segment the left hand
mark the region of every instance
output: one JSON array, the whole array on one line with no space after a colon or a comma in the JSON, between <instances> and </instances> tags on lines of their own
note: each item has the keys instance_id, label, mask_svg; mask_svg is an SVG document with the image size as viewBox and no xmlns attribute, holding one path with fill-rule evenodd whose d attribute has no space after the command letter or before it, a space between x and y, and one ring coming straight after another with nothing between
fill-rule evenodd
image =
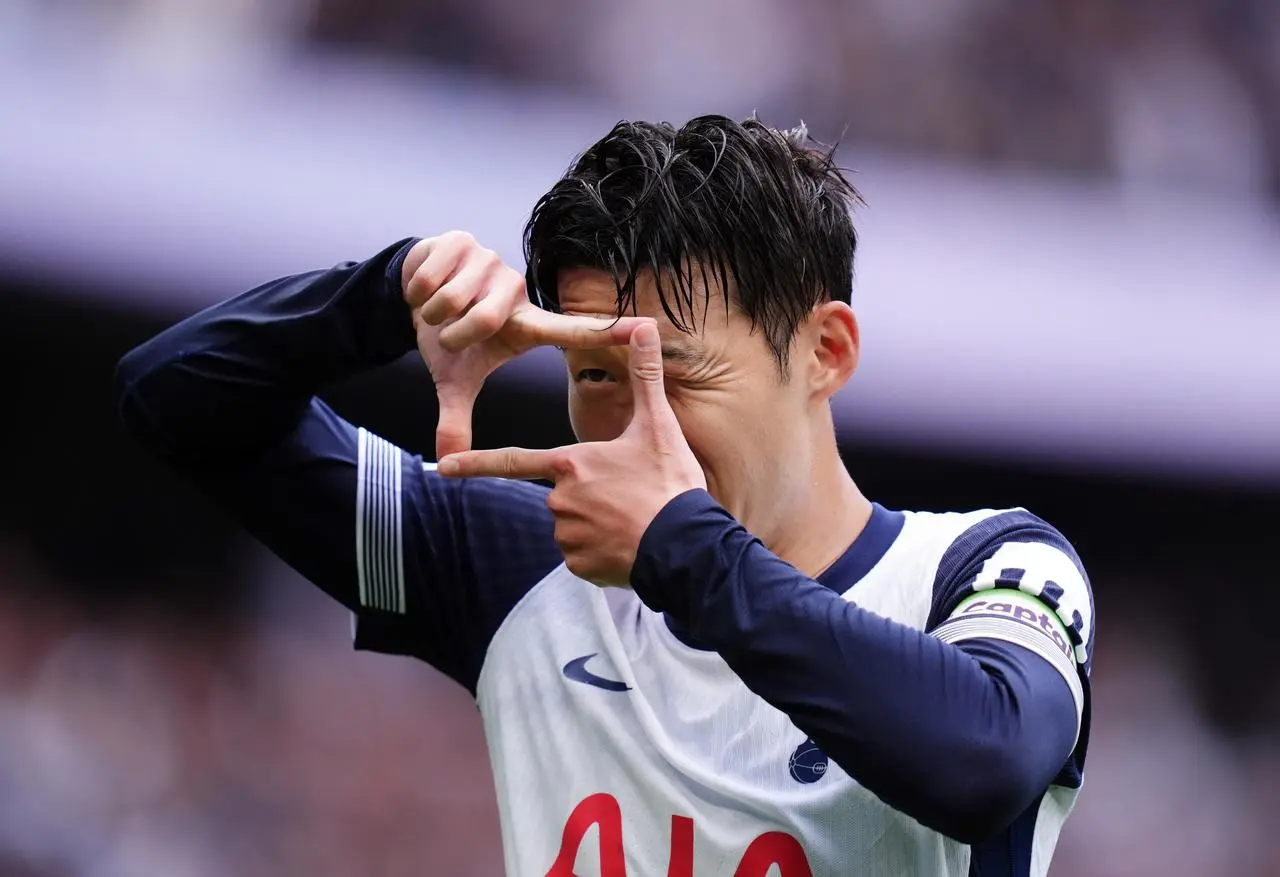
<instances>
[{"instance_id":1,"label":"left hand","mask_svg":"<svg viewBox=\"0 0 1280 877\"><path fill-rule=\"evenodd\" d=\"M546 501L555 518L555 538L565 558L567 568L577 576L601 586L627 587L641 538L656 516L675 497L691 489L706 489L705 476L685 438L666 397L659 334L655 323L646 321L633 330L629 340L629 369L634 398L632 419L623 434L612 441L586 443L546 450L511 448L471 451L449 455L438 462L439 474L451 477L492 477L551 480L556 485Z\"/></svg>"}]
</instances>

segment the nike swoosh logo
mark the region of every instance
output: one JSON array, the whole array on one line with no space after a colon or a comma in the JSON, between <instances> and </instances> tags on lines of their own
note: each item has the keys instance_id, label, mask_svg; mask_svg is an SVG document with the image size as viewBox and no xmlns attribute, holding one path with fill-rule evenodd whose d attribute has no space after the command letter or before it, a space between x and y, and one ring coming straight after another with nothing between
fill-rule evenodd
<instances>
[{"instance_id":1,"label":"nike swoosh logo","mask_svg":"<svg viewBox=\"0 0 1280 877\"><path fill-rule=\"evenodd\" d=\"M591 653L569 661L563 668L563 675L572 681L588 684L608 691L621 692L631 690L629 686L622 682L601 677L586 669L586 663L599 653Z\"/></svg>"}]
</instances>

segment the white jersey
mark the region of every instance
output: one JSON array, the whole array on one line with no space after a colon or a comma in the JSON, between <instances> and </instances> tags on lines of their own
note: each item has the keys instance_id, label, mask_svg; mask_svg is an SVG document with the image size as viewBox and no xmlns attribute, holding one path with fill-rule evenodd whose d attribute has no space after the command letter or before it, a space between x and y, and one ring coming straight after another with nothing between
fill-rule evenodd
<instances>
[{"instance_id":1,"label":"white jersey","mask_svg":"<svg viewBox=\"0 0 1280 877\"><path fill-rule=\"evenodd\" d=\"M1080 786L1087 733L1088 649L1092 640L1092 596L1072 550L1036 535L1036 518L1021 510L944 514L890 512L877 506L872 522L842 560L847 580L834 587L845 599L886 618L952 642L981 636L1016 643L1043 655L1069 682L1080 719L1076 752L1038 802L986 850L951 839L885 804L832 761L783 713L752 692L717 653L694 648L630 590L597 588L558 565L510 601L481 651L474 690L483 719L497 790L507 873L513 877L895 877L914 875L953 877L991 872L982 862L1000 862L1001 873L1043 875ZM403 581L395 582L395 539L386 522L399 522L400 509L370 509L365 501L361 573L369 578L367 591L404 608ZM360 614L357 647L415 654L386 629L386 607L371 620ZM1057 615L1051 629L1036 607ZM1000 602L980 598L994 589Z\"/></svg>"},{"instance_id":2,"label":"white jersey","mask_svg":"<svg viewBox=\"0 0 1280 877\"><path fill-rule=\"evenodd\" d=\"M494 479L443 480L418 458L343 420L312 393L330 380L387 362L410 349L400 280L408 239L368 261L274 281L186 320L128 355L117 370L122 415L134 436L188 475L287 563L356 612L356 646L425 660L473 692L483 716L500 804L507 868L512 877L822 877L1042 875L1082 778L1088 735L1088 673L1093 634L1092 598L1080 560L1060 533L1022 509L941 515L894 512L877 506L842 558L813 580L771 555L702 490L676 496L649 526L632 572L632 590L602 591L566 572L542 486Z\"/></svg>"}]
</instances>

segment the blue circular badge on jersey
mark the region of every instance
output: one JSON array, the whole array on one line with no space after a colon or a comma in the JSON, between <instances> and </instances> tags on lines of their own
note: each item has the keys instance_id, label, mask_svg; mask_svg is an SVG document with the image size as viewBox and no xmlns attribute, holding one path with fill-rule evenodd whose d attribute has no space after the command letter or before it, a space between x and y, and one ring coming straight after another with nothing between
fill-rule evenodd
<instances>
[{"instance_id":1,"label":"blue circular badge on jersey","mask_svg":"<svg viewBox=\"0 0 1280 877\"><path fill-rule=\"evenodd\" d=\"M798 782L805 784L810 784L819 781L825 774L829 766L829 759L811 739L806 739L792 754L789 761L789 769L791 777Z\"/></svg>"}]
</instances>

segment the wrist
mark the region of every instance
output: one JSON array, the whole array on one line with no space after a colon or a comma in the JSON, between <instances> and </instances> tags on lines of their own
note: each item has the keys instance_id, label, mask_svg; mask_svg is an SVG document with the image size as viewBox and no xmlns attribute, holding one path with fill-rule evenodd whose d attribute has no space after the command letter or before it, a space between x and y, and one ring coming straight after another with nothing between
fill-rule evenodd
<instances>
[{"instance_id":1,"label":"wrist","mask_svg":"<svg viewBox=\"0 0 1280 877\"><path fill-rule=\"evenodd\" d=\"M713 546L720 530L737 524L704 489L693 489L676 496L664 506L650 523L641 538L630 576L631 588L648 607L656 611L671 612L683 618L689 600L695 595L690 593L690 570L700 566L703 559L700 555L701 542Z\"/></svg>"}]
</instances>

